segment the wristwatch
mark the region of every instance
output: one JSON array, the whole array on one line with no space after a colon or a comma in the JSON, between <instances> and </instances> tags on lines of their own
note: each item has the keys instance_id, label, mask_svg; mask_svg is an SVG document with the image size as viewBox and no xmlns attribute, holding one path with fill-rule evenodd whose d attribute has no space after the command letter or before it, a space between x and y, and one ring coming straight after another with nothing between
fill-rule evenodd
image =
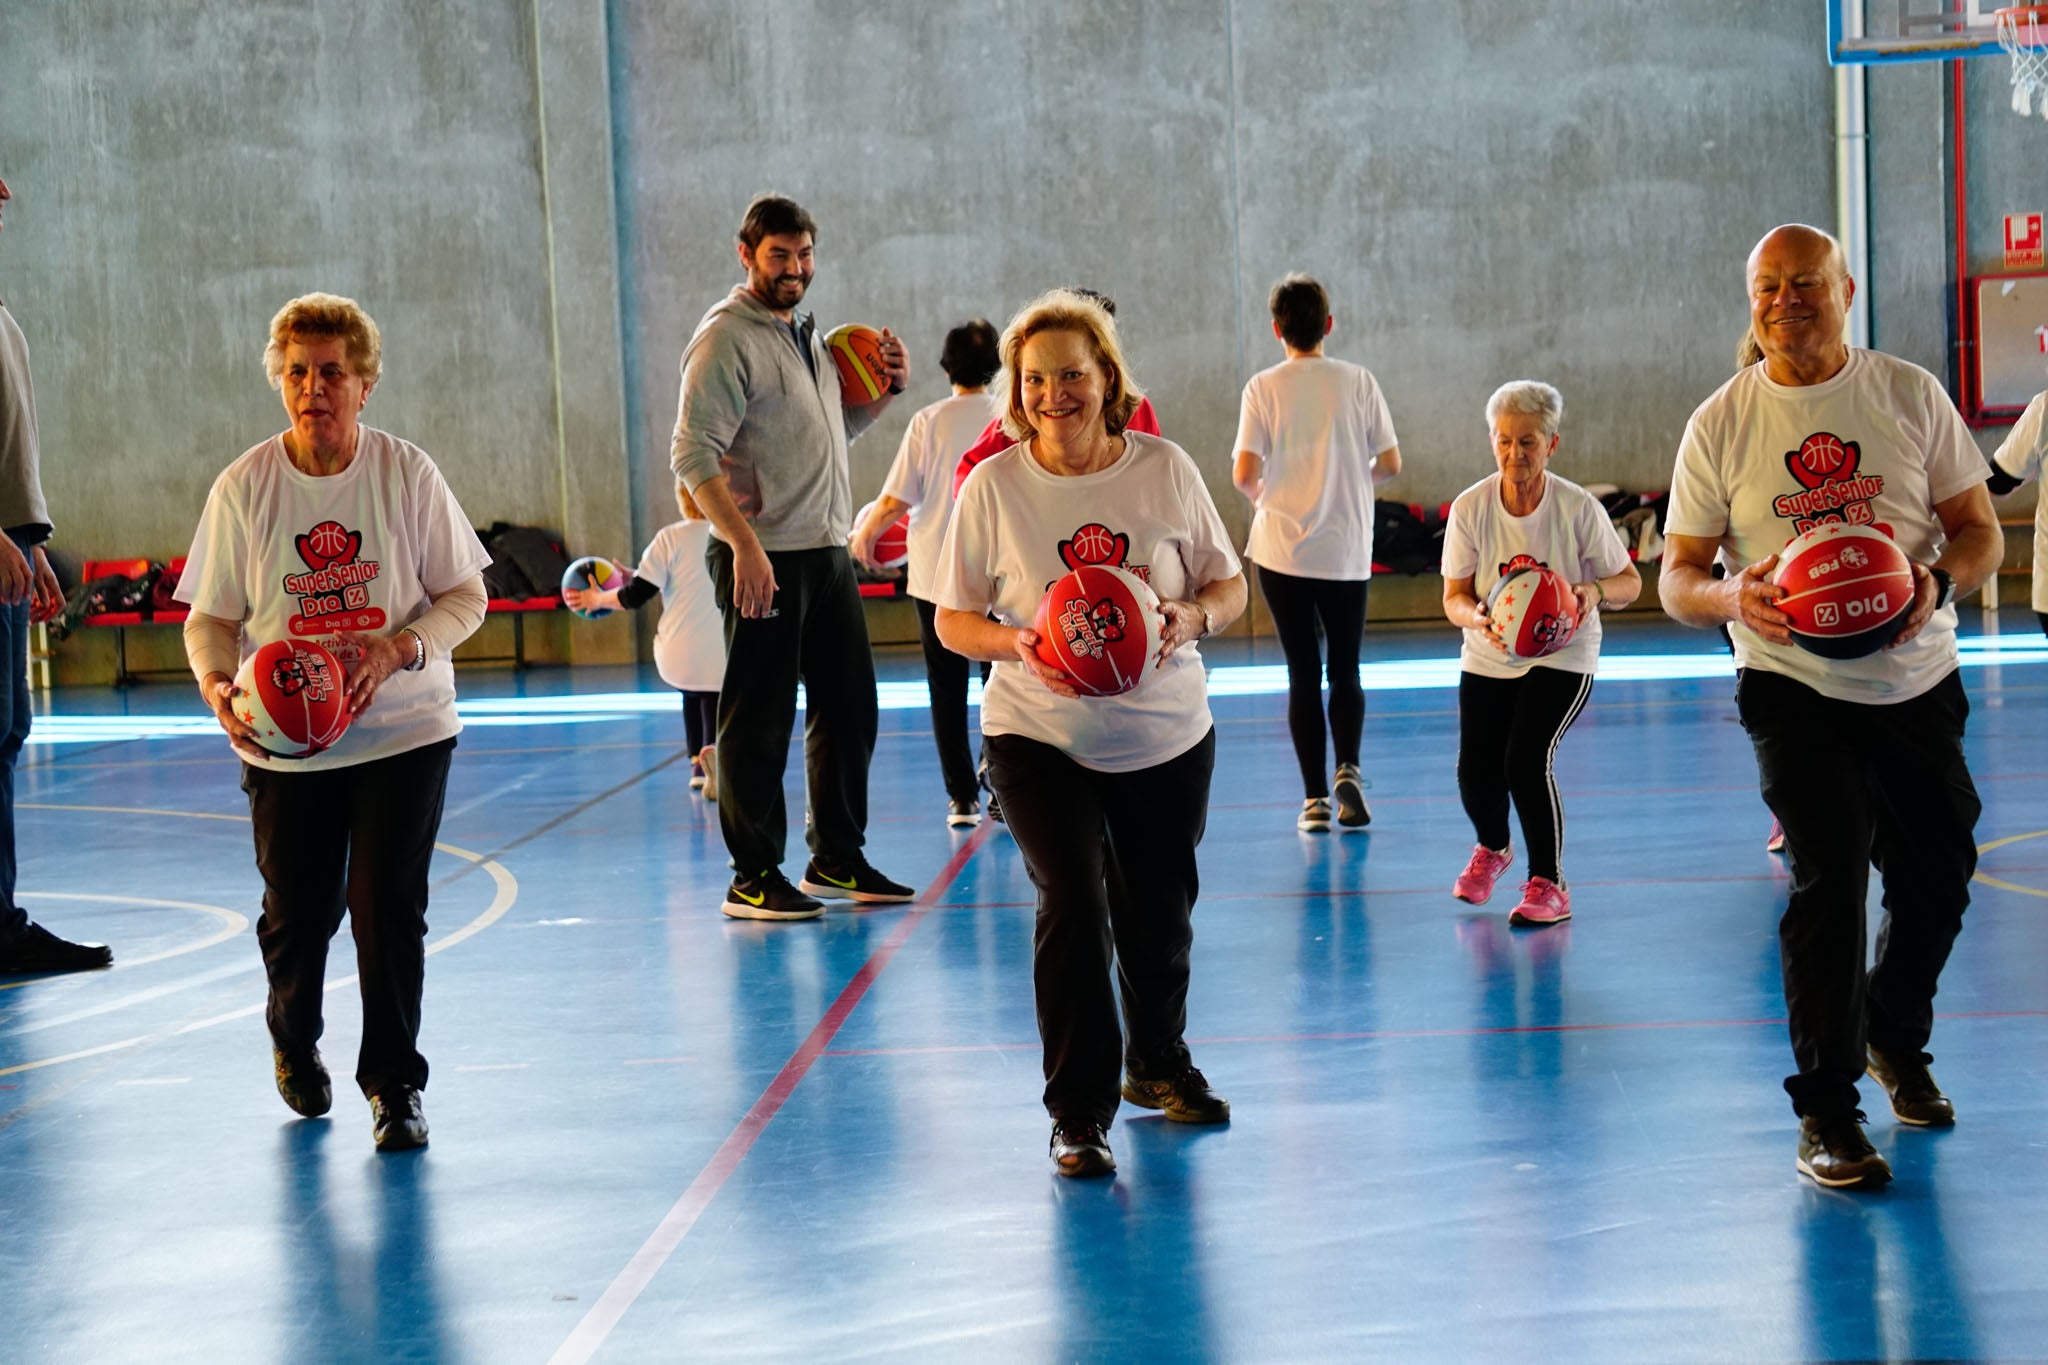
<instances>
[{"instance_id":1,"label":"wristwatch","mask_svg":"<svg viewBox=\"0 0 2048 1365\"><path fill-rule=\"evenodd\" d=\"M1940 610L1951 605L1957 592L1953 576L1945 570L1937 567L1929 570L1931 576L1934 580L1937 587L1937 599L1934 610Z\"/></svg>"},{"instance_id":2,"label":"wristwatch","mask_svg":"<svg viewBox=\"0 0 2048 1365\"><path fill-rule=\"evenodd\" d=\"M426 648L423 636L408 627L403 629L400 633L411 636L415 643L414 659L401 666L406 671L416 671L424 668L426 661Z\"/></svg>"}]
</instances>

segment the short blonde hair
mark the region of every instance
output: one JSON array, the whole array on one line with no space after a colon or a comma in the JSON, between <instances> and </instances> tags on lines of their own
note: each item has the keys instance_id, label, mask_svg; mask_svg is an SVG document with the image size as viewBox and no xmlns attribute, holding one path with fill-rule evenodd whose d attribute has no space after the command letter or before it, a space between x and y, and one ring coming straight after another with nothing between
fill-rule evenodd
<instances>
[{"instance_id":1,"label":"short blonde hair","mask_svg":"<svg viewBox=\"0 0 2048 1365\"><path fill-rule=\"evenodd\" d=\"M1073 290L1057 289L1047 292L1019 311L1005 328L999 346L1008 400L1003 422L1005 432L1019 441L1036 434L1022 401L1020 360L1022 347L1032 336L1051 331L1069 331L1087 338L1108 379L1102 415L1107 431L1113 435L1123 432L1145 396L1132 379L1112 315L1095 300Z\"/></svg>"},{"instance_id":2,"label":"short blonde hair","mask_svg":"<svg viewBox=\"0 0 2048 1365\"><path fill-rule=\"evenodd\" d=\"M265 370L271 388L280 388L285 348L295 340L316 337L339 337L344 341L351 368L368 384L374 384L381 377L381 334L375 322L353 299L317 292L295 298L282 307L271 321L269 338L264 355Z\"/></svg>"}]
</instances>

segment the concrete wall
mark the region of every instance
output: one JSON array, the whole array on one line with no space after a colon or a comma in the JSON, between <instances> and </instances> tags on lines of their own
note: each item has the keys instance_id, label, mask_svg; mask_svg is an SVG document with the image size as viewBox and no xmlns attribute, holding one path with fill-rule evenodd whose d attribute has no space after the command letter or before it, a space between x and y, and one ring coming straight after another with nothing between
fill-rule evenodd
<instances>
[{"instance_id":1,"label":"concrete wall","mask_svg":"<svg viewBox=\"0 0 2048 1365\"><path fill-rule=\"evenodd\" d=\"M944 392L935 354L946 327L976 313L1000 321L1045 286L1082 281L1117 295L1137 373L1238 530L1249 516L1226 479L1240 386L1277 355L1263 306L1272 279L1298 267L1326 280L1339 318L1332 351L1373 367L1389 393L1409 470L1389 492L1433 504L1487 472L1480 404L1506 378L1547 377L1569 400L1560 471L1581 479L1662 487L1685 414L1725 377L1745 313L1739 267L1750 244L1774 222L1833 222L1833 92L1819 6L1762 0L1704 6L1679 0L1475 0L1422 6L1283 0L924 4L916 0L484 0L276 5L225 1L11 0L0 57L0 158L18 197L0 253L0 286L35 346L49 489L65 544L90 551L180 552L214 472L280 422L258 366L265 322L285 297L316 287L354 294L385 326L389 361L369 418L427 446L472 514L561 526L575 548L630 553L673 514L667 460L679 351L700 314L738 278L731 233L750 194L775 187L806 201L823 226L814 303L821 320L885 323L907 336L918 374L912 391L855 450L856 493L875 492L911 411ZM1939 69L1915 66L1872 73L1876 338L1926 364L1944 360L1947 240ZM2002 112L2002 72L1973 69L1973 169L1990 200L1973 208L1973 255L2012 195L2042 178L2041 129ZM616 622L563 635L578 657L615 657L634 625Z\"/></svg>"}]
</instances>

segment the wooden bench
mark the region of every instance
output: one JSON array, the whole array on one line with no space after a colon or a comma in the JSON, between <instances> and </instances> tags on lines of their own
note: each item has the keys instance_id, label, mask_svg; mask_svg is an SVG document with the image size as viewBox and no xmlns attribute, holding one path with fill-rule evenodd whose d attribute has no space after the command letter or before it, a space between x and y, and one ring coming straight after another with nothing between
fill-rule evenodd
<instances>
[{"instance_id":1,"label":"wooden bench","mask_svg":"<svg viewBox=\"0 0 2048 1365\"><path fill-rule=\"evenodd\" d=\"M84 617L80 626L112 629L115 633L116 667L114 686L129 686L147 677L176 676L186 671L181 669L130 669L126 653L126 632L131 628L184 625L190 611L180 603L176 608L98 614ZM487 601L487 614L510 614L513 628L513 652L508 655L470 656L463 663L511 662L517 670L528 666L525 654L524 624L526 613L561 610L563 603L558 595L524 599L494 598ZM148 572L148 559L85 560L81 570L82 581L118 574L133 578ZM186 558L180 557L169 561L166 572L182 574Z\"/></svg>"}]
</instances>

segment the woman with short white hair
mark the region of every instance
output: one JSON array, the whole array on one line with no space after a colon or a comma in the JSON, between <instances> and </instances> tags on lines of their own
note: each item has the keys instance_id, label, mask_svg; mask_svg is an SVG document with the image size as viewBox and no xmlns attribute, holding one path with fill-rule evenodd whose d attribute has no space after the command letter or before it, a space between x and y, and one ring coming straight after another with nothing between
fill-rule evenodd
<instances>
[{"instance_id":1,"label":"woman with short white hair","mask_svg":"<svg viewBox=\"0 0 2048 1365\"><path fill-rule=\"evenodd\" d=\"M1470 904L1484 904L1513 859L1508 820L1511 801L1523 832L1529 874L1509 922L1532 927L1570 919L1570 898L1560 869L1564 815L1552 768L1556 747L1587 701L1602 639L1598 612L1626 607L1640 593L1641 581L1603 506L1580 486L1547 471L1559 442L1564 400L1556 387L1536 381L1514 381L1499 388L1485 405L1497 471L1457 496L1449 513L1442 560L1444 614L1464 630L1459 697L1460 741L1457 769L1461 797L1478 839L1451 893ZM1550 568L1573 582L1582 622L1567 646L1535 660L1511 656L1485 604L1496 582L1528 567Z\"/></svg>"}]
</instances>

